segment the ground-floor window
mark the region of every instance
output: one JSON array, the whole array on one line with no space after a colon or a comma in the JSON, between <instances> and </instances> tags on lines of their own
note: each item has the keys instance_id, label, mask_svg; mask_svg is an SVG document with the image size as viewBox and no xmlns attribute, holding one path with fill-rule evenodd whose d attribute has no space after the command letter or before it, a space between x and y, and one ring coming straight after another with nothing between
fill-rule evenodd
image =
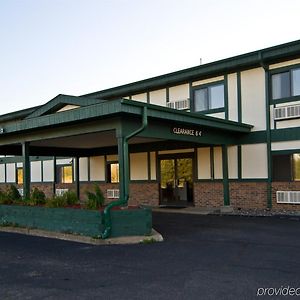
<instances>
[{"instance_id":1,"label":"ground-floor window","mask_svg":"<svg viewBox=\"0 0 300 300\"><path fill-rule=\"evenodd\" d=\"M56 168L56 175L57 183L73 183L73 169L72 165L58 165Z\"/></svg>"},{"instance_id":2,"label":"ground-floor window","mask_svg":"<svg viewBox=\"0 0 300 300\"><path fill-rule=\"evenodd\" d=\"M23 184L23 168L17 168L16 172L17 174L17 184L21 184L19 185Z\"/></svg>"},{"instance_id":3,"label":"ground-floor window","mask_svg":"<svg viewBox=\"0 0 300 300\"><path fill-rule=\"evenodd\" d=\"M107 182L110 183L119 183L119 163L117 162L109 162L107 165Z\"/></svg>"},{"instance_id":4,"label":"ground-floor window","mask_svg":"<svg viewBox=\"0 0 300 300\"><path fill-rule=\"evenodd\" d=\"M296 181L300 180L300 154L296 153L292 154L280 155L273 155L272 159L273 173L272 175L273 181Z\"/></svg>"}]
</instances>

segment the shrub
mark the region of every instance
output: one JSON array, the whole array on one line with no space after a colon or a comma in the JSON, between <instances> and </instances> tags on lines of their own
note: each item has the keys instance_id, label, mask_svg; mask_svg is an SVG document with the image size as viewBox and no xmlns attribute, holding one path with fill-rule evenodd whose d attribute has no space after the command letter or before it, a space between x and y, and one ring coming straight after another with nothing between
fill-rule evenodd
<instances>
[{"instance_id":1,"label":"shrub","mask_svg":"<svg viewBox=\"0 0 300 300\"><path fill-rule=\"evenodd\" d=\"M46 206L52 208L66 207L67 205L66 198L62 195L60 196L55 196L51 199L48 202L47 200Z\"/></svg>"},{"instance_id":2,"label":"shrub","mask_svg":"<svg viewBox=\"0 0 300 300\"><path fill-rule=\"evenodd\" d=\"M64 197L67 205L74 205L78 203L79 201L75 192L69 191L65 193L61 196Z\"/></svg>"},{"instance_id":3,"label":"shrub","mask_svg":"<svg viewBox=\"0 0 300 300\"><path fill-rule=\"evenodd\" d=\"M9 190L8 188L7 195L8 199L9 199L13 202L19 202L22 198L22 197L19 192L17 188L13 185L10 185Z\"/></svg>"},{"instance_id":4,"label":"shrub","mask_svg":"<svg viewBox=\"0 0 300 300\"><path fill-rule=\"evenodd\" d=\"M88 191L86 191L86 196L87 194L88 199L86 203L86 208L95 210L98 209L104 205L105 201L104 195L99 186L95 185L94 187L95 193Z\"/></svg>"},{"instance_id":5,"label":"shrub","mask_svg":"<svg viewBox=\"0 0 300 300\"><path fill-rule=\"evenodd\" d=\"M46 202L46 197L44 192L36 188L35 187L31 193L30 198L30 204L33 205L44 205Z\"/></svg>"},{"instance_id":6,"label":"shrub","mask_svg":"<svg viewBox=\"0 0 300 300\"><path fill-rule=\"evenodd\" d=\"M0 204L12 204L13 201L11 201L13 200L9 198L6 192L3 192L1 189L0 191Z\"/></svg>"}]
</instances>

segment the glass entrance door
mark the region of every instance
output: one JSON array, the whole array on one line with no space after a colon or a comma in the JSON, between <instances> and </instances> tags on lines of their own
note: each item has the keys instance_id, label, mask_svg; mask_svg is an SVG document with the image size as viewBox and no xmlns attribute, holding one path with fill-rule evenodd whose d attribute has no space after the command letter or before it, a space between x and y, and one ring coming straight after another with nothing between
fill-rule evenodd
<instances>
[{"instance_id":1,"label":"glass entrance door","mask_svg":"<svg viewBox=\"0 0 300 300\"><path fill-rule=\"evenodd\" d=\"M173 158L160 158L159 162L160 164L160 200L161 204L185 205L193 203L193 157L175 157Z\"/></svg>"}]
</instances>

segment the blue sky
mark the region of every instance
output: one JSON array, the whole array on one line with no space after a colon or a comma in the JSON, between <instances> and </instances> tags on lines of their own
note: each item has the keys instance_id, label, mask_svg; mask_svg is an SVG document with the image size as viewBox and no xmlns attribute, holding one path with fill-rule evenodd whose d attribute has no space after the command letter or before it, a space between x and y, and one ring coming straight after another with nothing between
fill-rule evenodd
<instances>
[{"instance_id":1,"label":"blue sky","mask_svg":"<svg viewBox=\"0 0 300 300\"><path fill-rule=\"evenodd\" d=\"M250 1L236 0L217 1L187 0L182 1L176 0L97 0L0 0L0 114L6 113L45 103L60 93L75 95L80 95L197 65L201 58L204 63L299 39L299 24L300 0L254 0Z\"/></svg>"}]
</instances>

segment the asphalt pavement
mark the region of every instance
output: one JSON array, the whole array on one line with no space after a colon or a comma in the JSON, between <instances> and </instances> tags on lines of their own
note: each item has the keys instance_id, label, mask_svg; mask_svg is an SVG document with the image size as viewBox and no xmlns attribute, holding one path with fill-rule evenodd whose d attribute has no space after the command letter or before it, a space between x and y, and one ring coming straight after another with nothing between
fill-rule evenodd
<instances>
[{"instance_id":1,"label":"asphalt pavement","mask_svg":"<svg viewBox=\"0 0 300 300\"><path fill-rule=\"evenodd\" d=\"M144 299L255 299L259 298L286 299L290 297L274 296L275 290L279 295L293 288L300 288L300 221L296 218L213 216L194 215L170 213L154 213L153 227L164 235L165 241L161 243L126 245L113 245L97 246L10 233L0 233L0 299Z\"/></svg>"}]
</instances>

